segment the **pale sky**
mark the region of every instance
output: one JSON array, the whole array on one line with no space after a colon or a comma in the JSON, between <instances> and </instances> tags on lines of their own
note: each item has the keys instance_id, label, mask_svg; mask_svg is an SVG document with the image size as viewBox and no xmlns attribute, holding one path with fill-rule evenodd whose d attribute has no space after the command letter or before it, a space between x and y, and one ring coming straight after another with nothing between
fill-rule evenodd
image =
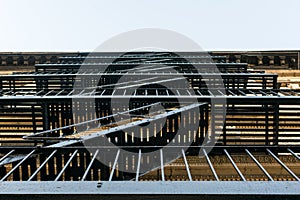
<instances>
[{"instance_id":1,"label":"pale sky","mask_svg":"<svg viewBox=\"0 0 300 200\"><path fill-rule=\"evenodd\" d=\"M185 35L195 41L206 50L253 50L300 49L300 0L294 0L177 0L60 0L0 0L0 22L1 28L0 51L92 51L99 45L113 36L131 30L142 28L155 28L168 29Z\"/></svg>"}]
</instances>

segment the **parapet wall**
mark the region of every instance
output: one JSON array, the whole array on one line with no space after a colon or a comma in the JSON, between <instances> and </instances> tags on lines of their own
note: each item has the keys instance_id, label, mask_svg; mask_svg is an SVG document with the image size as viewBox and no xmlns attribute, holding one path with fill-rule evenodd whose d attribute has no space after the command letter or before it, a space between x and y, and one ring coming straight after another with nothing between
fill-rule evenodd
<instances>
[{"instance_id":1,"label":"parapet wall","mask_svg":"<svg viewBox=\"0 0 300 200\"><path fill-rule=\"evenodd\" d=\"M300 69L300 65L299 56L300 51L211 51L210 54L213 55L219 55L226 56L226 62L247 63L251 67L258 69ZM36 64L53 63L57 63L59 57L64 56L75 56L87 54L86 52L4 52L0 54L0 66L10 66L8 67L17 66L33 66ZM8 69L3 67L0 69Z\"/></svg>"}]
</instances>

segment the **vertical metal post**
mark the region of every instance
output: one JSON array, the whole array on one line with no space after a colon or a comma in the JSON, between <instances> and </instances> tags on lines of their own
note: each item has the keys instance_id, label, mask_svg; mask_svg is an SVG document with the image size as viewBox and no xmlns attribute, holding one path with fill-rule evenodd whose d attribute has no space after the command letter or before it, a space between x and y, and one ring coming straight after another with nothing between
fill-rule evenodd
<instances>
[{"instance_id":1,"label":"vertical metal post","mask_svg":"<svg viewBox=\"0 0 300 200\"><path fill-rule=\"evenodd\" d=\"M215 128L216 130L215 124L216 126L215 121L215 115L216 111L215 106L212 102L211 107L211 113L210 111L211 115L211 132L210 137L211 141L214 145L215 141L216 138L215 137Z\"/></svg>"},{"instance_id":2,"label":"vertical metal post","mask_svg":"<svg viewBox=\"0 0 300 200\"><path fill-rule=\"evenodd\" d=\"M43 111L42 110L43 121L43 131L49 130L50 129L49 124L50 124L49 121L49 114L48 103L43 103L42 105L43 109L42 107ZM46 136L50 136L48 134L48 132Z\"/></svg>"},{"instance_id":3,"label":"vertical metal post","mask_svg":"<svg viewBox=\"0 0 300 200\"><path fill-rule=\"evenodd\" d=\"M266 81L266 77L261 78L263 79L262 89L266 89L267 84Z\"/></svg>"},{"instance_id":4,"label":"vertical metal post","mask_svg":"<svg viewBox=\"0 0 300 200\"><path fill-rule=\"evenodd\" d=\"M300 52L298 50L298 70L300 70Z\"/></svg>"},{"instance_id":5,"label":"vertical metal post","mask_svg":"<svg viewBox=\"0 0 300 200\"><path fill-rule=\"evenodd\" d=\"M199 123L200 129L200 141L198 145L201 145L202 144L204 140L205 124L205 117L204 113L206 105L204 106L200 106L200 119L198 123Z\"/></svg>"},{"instance_id":6,"label":"vertical metal post","mask_svg":"<svg viewBox=\"0 0 300 200\"><path fill-rule=\"evenodd\" d=\"M227 136L226 138L227 128L226 120L225 118L224 126L223 127L223 131L222 129L223 133L223 145L226 146L227 142Z\"/></svg>"},{"instance_id":7,"label":"vertical metal post","mask_svg":"<svg viewBox=\"0 0 300 200\"><path fill-rule=\"evenodd\" d=\"M207 105L209 104L205 105L205 132L204 133L208 134L209 120L209 105ZM205 138L204 136L203 140Z\"/></svg>"},{"instance_id":8,"label":"vertical metal post","mask_svg":"<svg viewBox=\"0 0 300 200\"><path fill-rule=\"evenodd\" d=\"M268 146L269 144L269 113L268 104L264 104L263 106L265 109L264 108L265 112L265 145Z\"/></svg>"},{"instance_id":9,"label":"vertical metal post","mask_svg":"<svg viewBox=\"0 0 300 200\"><path fill-rule=\"evenodd\" d=\"M273 89L280 89L278 86L278 75L274 75L273 78Z\"/></svg>"},{"instance_id":10,"label":"vertical metal post","mask_svg":"<svg viewBox=\"0 0 300 200\"><path fill-rule=\"evenodd\" d=\"M31 106L32 112L32 121L33 129L33 133L36 133L37 131L36 122L35 107L34 105Z\"/></svg>"},{"instance_id":11,"label":"vertical metal post","mask_svg":"<svg viewBox=\"0 0 300 200\"><path fill-rule=\"evenodd\" d=\"M278 145L279 139L279 105L280 104L276 103L274 105L274 120L273 118L274 122L273 120L274 125L272 126L274 126L274 130L273 134L275 135L274 140L274 145Z\"/></svg>"}]
</instances>

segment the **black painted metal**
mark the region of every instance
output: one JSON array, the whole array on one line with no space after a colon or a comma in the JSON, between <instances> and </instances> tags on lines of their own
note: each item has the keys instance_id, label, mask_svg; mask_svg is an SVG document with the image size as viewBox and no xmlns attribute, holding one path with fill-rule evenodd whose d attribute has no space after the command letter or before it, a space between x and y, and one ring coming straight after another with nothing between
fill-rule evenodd
<instances>
[{"instance_id":1,"label":"black painted metal","mask_svg":"<svg viewBox=\"0 0 300 200\"><path fill-rule=\"evenodd\" d=\"M52 181L56 180L67 181L93 181L113 180L135 180L135 174L129 173L119 173L117 168L114 170L114 174L110 176L110 170L103 164L96 159L93 159L94 155L85 149L85 147L44 148L24 147L0 147L0 154L4 155L14 150L9 156L12 157L21 155L25 155L21 159L14 161L9 161L4 164L0 162L0 178L4 181ZM215 155L222 155L226 157L229 151L231 155L233 155L247 149L247 151L254 153L257 155L265 153L266 151L279 153L283 153L291 155L290 151L298 153L300 152L299 146L280 147L264 146L234 146L215 146L208 156L213 159ZM109 147L102 146L104 147L96 147L92 152L101 151L109 151ZM295 178L296 180L298 176L281 161L280 164L284 165ZM164 147L167 148L173 148L175 152L181 149L181 145L176 147ZM133 148L140 149L140 147L132 146L134 147L121 147L124 149L128 148L132 150ZM128 162L135 165L138 163L131 161L132 158L127 158ZM234 161L231 157L231 161L234 165L239 164L240 161ZM117 157L113 157L111 158L105 158L111 160L113 164ZM239 173L243 178L242 180L247 181L241 171ZM200 147L193 147L195 151L199 151ZM214 164L211 164L212 170L214 170ZM187 167L189 165L188 160L186 160ZM257 160L256 160L259 165L262 164ZM146 159L144 154L142 159ZM204 149L210 147L202 147ZM269 175L270 178L275 179ZM142 147L143 148L150 148L148 147ZM273 153L272 156L276 156ZM116 162L122 162L121 160ZM188 179L192 177L190 175ZM217 173L214 175L218 176ZM167 156L167 154L162 155Z\"/></svg>"},{"instance_id":2,"label":"black painted metal","mask_svg":"<svg viewBox=\"0 0 300 200\"><path fill-rule=\"evenodd\" d=\"M166 105L173 107L169 102L175 102L179 99L189 102L189 98L194 98L188 90L194 91L199 102L205 102L210 103L212 98L226 98L227 104L227 111L225 124L222 135L218 135L219 143L224 145L251 144L260 144L273 145L299 141L297 133L299 127L297 113L299 102L298 97L299 91L277 89L277 75L258 72L252 73L247 72L247 64L223 63L224 57L217 56L210 58L200 55L188 53L181 58L177 55L162 52L148 54L142 53L118 55L112 54L89 57L83 56L63 57L59 59L60 64L36 64L36 72L28 73L19 73L0 77L1 88L0 111L4 117L2 121L6 125L1 127L0 133L2 137L13 138L19 138L29 134L70 125L75 123L74 118L80 117L82 121L90 120L84 116L73 116L72 109L74 108L73 89L75 76L88 77L83 79L89 81L98 79L100 75L105 78L100 79L98 90L83 90L79 93L84 96L95 95L96 114L93 118L104 117L111 114L110 105L110 98L131 98L133 108L137 108L141 105L146 105L159 101ZM191 88L175 88L177 94L171 93L169 89L152 87L136 89L133 97L123 89L114 84L122 77L129 77L133 76L159 78L159 80L171 80L179 74L158 72L151 74L143 72L131 73L130 69L138 64L143 64L155 69L157 65L166 65L177 70L180 75L188 80ZM207 120L199 125L200 135L196 140L202 141L209 128L214 132L216 124L213 116L209 116L210 106L206 109L200 108L200 116ZM225 95L222 90L212 89L206 89L207 81L219 81L218 77L222 77L225 89ZM87 74L75 74L84 60L91 66L87 70ZM56 137L62 134L67 135L72 134L76 130L72 129L65 133L61 130L52 133L47 137ZM103 74L98 74L94 72L95 66L102 67L109 65L108 70ZM222 73L215 74L208 70L215 65L210 61L215 61L218 68ZM205 74L193 72L193 65L209 72ZM1 143L10 143L12 140L6 140ZM286 104L291 104L287 111ZM19 123L14 123L19 116ZM194 64L189 63L190 59Z\"/></svg>"},{"instance_id":3,"label":"black painted metal","mask_svg":"<svg viewBox=\"0 0 300 200\"><path fill-rule=\"evenodd\" d=\"M232 155L247 152L270 181L277 179L270 174L255 157L255 153L273 152L272 156L277 159L276 154L285 153L294 156L300 152L299 146L300 118L300 91L294 90L285 90L277 88L277 74L266 74L260 71L247 71L247 64L239 63L223 63L227 60L224 56L208 58L202 55L187 53L181 57L168 53L144 53L95 55L91 57L72 55L68 57L62 57L52 63L35 65L35 72L17 73L12 75L0 76L0 142L4 147L0 147L0 153L2 157L0 165L0 178L4 181L8 180L21 181L52 181L56 180L63 181L135 180L139 179L139 174L121 172L115 167L118 161L123 162L125 158L121 155L117 157L105 157L105 152L110 150L104 142L102 147L94 150L100 154L112 163L113 170L98 161L95 156L82 146L82 138L76 138L78 133L84 133L75 128L77 123L82 123L81 128L91 131L95 128L95 133L116 126L111 108L111 99L123 99L130 98L130 114L135 121L143 120L150 114L147 106L160 102L164 109L171 110L178 107L178 99L190 105L193 99L197 99L199 103L199 113L191 110L170 115L166 118L167 122L162 128L162 134L154 140L140 140L126 136L126 129L109 132L107 136L110 141L123 148L135 149L141 157L132 162L141 161L143 156L140 152L168 143L171 139L168 135L175 134L181 122L196 124L200 128L190 136L187 129L186 141L178 141L179 152L183 151L181 146L191 145L186 154L194 155L199 152L205 138L217 141L216 146L209 155L203 151L216 180L220 179L209 157L215 155L226 155L242 180L248 181L240 170ZM179 76L187 80L190 88L181 88L173 84L175 88L164 88L149 84L149 82L167 81L175 84ZM77 102L81 99L95 98L95 104L87 103L83 109L88 109L94 106L95 113L91 115L73 113L74 109L79 109ZM213 102L218 99L226 99L226 108L225 125L221 127L220 118L210 113L223 114ZM140 87L131 94L117 82L122 76L129 88L134 76L140 79ZM74 140L73 147L48 148L46 146L69 140ZM83 78L81 91L74 97L74 82L77 76ZM220 81L220 76L224 85L224 89L220 88L206 89L209 83ZM97 119L103 130L99 130L85 122ZM189 169L188 159L183 155L189 180L192 180L192 173ZM95 88L89 89L83 88L92 81L99 81ZM84 61L86 65L86 72L80 74L76 73ZM33 133L37 134L36 138L21 139ZM159 179L164 180L164 167L162 166ZM97 68L107 68L104 73L98 73ZM297 180L298 175L291 171L288 172ZM168 73L169 69L177 70L177 73ZM126 108L122 107L118 112L126 112ZM161 149L161 159L166 156ZM148 131L140 126L144 133ZM196 72L195 67L202 70ZM217 134L217 130L221 130L221 134Z\"/></svg>"}]
</instances>

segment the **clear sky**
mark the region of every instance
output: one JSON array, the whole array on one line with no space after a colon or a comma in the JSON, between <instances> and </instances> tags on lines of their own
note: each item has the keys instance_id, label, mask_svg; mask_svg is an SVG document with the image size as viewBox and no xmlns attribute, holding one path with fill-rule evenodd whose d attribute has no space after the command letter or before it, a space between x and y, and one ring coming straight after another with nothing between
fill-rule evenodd
<instances>
[{"instance_id":1,"label":"clear sky","mask_svg":"<svg viewBox=\"0 0 300 200\"><path fill-rule=\"evenodd\" d=\"M206 50L223 50L300 49L300 0L294 0L177 0L61 0L0 0L0 51L90 51L109 38L120 33L140 28L160 28L172 30L185 35L195 41Z\"/></svg>"}]
</instances>

